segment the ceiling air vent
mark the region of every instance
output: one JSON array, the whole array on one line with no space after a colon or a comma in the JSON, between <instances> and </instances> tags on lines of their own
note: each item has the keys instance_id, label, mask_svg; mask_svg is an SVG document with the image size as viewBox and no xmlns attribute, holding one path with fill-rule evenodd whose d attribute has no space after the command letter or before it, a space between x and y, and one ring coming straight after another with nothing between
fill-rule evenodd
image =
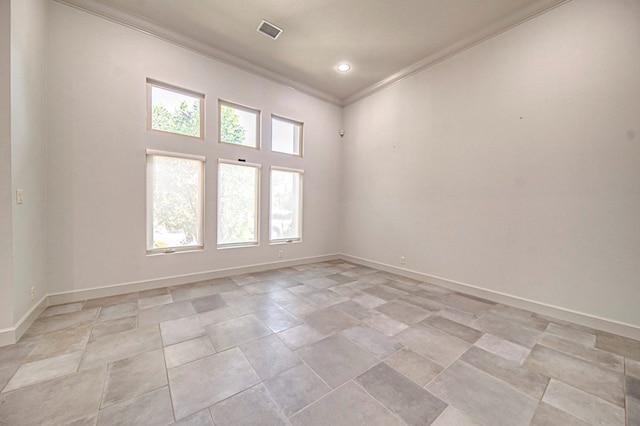
<instances>
[{"instance_id":1,"label":"ceiling air vent","mask_svg":"<svg viewBox=\"0 0 640 426\"><path fill-rule=\"evenodd\" d=\"M277 39L280 34L281 34L283 30L272 24L264 20L262 20L262 21L259 26L258 25L257 31L267 36L272 39Z\"/></svg>"}]
</instances>

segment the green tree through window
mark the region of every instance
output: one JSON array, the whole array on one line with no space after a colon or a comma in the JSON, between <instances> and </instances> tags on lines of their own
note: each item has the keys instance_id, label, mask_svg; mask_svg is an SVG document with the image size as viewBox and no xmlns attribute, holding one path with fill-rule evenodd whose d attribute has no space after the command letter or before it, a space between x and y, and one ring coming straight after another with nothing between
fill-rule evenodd
<instances>
[{"instance_id":1,"label":"green tree through window","mask_svg":"<svg viewBox=\"0 0 640 426\"><path fill-rule=\"evenodd\" d=\"M172 112L162 103L154 104L152 111L152 128L158 130L181 134L196 137L200 137L200 100L195 100L190 106L184 99L180 105Z\"/></svg>"}]
</instances>

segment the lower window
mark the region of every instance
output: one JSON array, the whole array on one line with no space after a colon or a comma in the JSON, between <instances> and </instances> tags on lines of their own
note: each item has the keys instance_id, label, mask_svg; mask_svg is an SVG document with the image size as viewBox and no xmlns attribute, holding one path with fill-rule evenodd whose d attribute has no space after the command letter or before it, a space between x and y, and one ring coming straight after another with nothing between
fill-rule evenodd
<instances>
[{"instance_id":1,"label":"lower window","mask_svg":"<svg viewBox=\"0 0 640 426\"><path fill-rule=\"evenodd\" d=\"M220 160L218 167L218 217L217 242L219 247L245 245L256 245L258 241L258 232L259 178L260 166L255 164L242 163Z\"/></svg>"},{"instance_id":2,"label":"lower window","mask_svg":"<svg viewBox=\"0 0 640 426\"><path fill-rule=\"evenodd\" d=\"M158 252L170 252L203 248L203 207L204 157L189 156L185 155L148 150L147 155L147 251L151 253Z\"/></svg>"},{"instance_id":3,"label":"lower window","mask_svg":"<svg viewBox=\"0 0 640 426\"><path fill-rule=\"evenodd\" d=\"M302 236L302 185L303 171L290 169L278 168L272 167L271 172L270 213L270 242L287 242L300 241Z\"/></svg>"}]
</instances>

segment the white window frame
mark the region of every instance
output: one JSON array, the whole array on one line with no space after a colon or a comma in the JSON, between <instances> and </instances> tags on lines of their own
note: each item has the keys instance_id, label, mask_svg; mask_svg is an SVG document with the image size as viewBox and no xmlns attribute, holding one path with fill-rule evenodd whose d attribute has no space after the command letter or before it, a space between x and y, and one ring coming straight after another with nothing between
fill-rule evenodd
<instances>
[{"instance_id":1,"label":"white window frame","mask_svg":"<svg viewBox=\"0 0 640 426\"><path fill-rule=\"evenodd\" d=\"M258 109L228 101L219 98L218 103L218 143L227 145L243 147L244 148L260 150L261 148L261 111ZM256 138L254 146L223 141L222 138L222 106L247 112L252 113L256 115L255 132Z\"/></svg>"},{"instance_id":2,"label":"white window frame","mask_svg":"<svg viewBox=\"0 0 640 426\"><path fill-rule=\"evenodd\" d=\"M304 130L304 124L303 122L292 119L275 114L271 114L271 152L277 153L294 157L303 157L304 137L303 138ZM285 152L274 150L273 137L273 124L274 120L289 123L295 126L299 127L298 144L298 154L293 154Z\"/></svg>"},{"instance_id":3,"label":"white window frame","mask_svg":"<svg viewBox=\"0 0 640 426\"><path fill-rule=\"evenodd\" d=\"M258 246L260 242L260 236L261 198L261 172L262 168L261 164L248 162L239 160L218 159L218 165L217 176L218 180L217 189L217 203L216 238L217 248L221 249L241 247L251 247ZM220 197L220 186L221 182L220 175L220 165L222 164L250 167L256 169L256 187L255 191L256 195L255 204L256 208L255 217L255 241L240 242L232 243L219 243L220 223L220 210L221 206Z\"/></svg>"},{"instance_id":4,"label":"white window frame","mask_svg":"<svg viewBox=\"0 0 640 426\"><path fill-rule=\"evenodd\" d=\"M146 78L147 98L147 109L146 126L148 131L158 132L191 138L195 139L204 140L205 136L205 94L166 83L154 79ZM200 113L200 135L196 136L188 135L167 130L157 129L152 128L152 88L155 87L191 97L199 99L200 103L199 111Z\"/></svg>"},{"instance_id":5,"label":"white window frame","mask_svg":"<svg viewBox=\"0 0 640 426\"><path fill-rule=\"evenodd\" d=\"M301 242L303 237L303 205L304 189L303 191L304 183L304 170L299 169L275 166L271 166L269 177L270 190L269 197L269 244L275 244L292 243ZM296 238L272 238L272 230L271 215L273 208L272 202L273 182L272 174L273 170L278 171L297 173L300 175L299 185L298 208L298 222L299 236Z\"/></svg>"},{"instance_id":6,"label":"white window frame","mask_svg":"<svg viewBox=\"0 0 640 426\"><path fill-rule=\"evenodd\" d=\"M205 190L206 180L205 173L206 157L202 156L147 149L146 154L146 209L147 225L146 248L147 254L166 254L180 252L199 251L204 249L205 233ZM200 224L201 244L186 246L153 248L154 239L153 234L153 183L150 178L149 163L149 158L155 156L167 157L201 161L200 198Z\"/></svg>"}]
</instances>

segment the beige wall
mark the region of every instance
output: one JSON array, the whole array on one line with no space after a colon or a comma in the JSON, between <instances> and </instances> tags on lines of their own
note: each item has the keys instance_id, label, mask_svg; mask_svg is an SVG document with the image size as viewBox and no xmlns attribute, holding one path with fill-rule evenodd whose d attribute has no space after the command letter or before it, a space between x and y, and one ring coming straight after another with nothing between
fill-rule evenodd
<instances>
[{"instance_id":1,"label":"beige wall","mask_svg":"<svg viewBox=\"0 0 640 426\"><path fill-rule=\"evenodd\" d=\"M453 282L640 327L640 225L640 2L632 0L574 0L345 108L343 233L342 246L344 254L398 267L400 256L406 256L406 269Z\"/></svg>"}]
</instances>

